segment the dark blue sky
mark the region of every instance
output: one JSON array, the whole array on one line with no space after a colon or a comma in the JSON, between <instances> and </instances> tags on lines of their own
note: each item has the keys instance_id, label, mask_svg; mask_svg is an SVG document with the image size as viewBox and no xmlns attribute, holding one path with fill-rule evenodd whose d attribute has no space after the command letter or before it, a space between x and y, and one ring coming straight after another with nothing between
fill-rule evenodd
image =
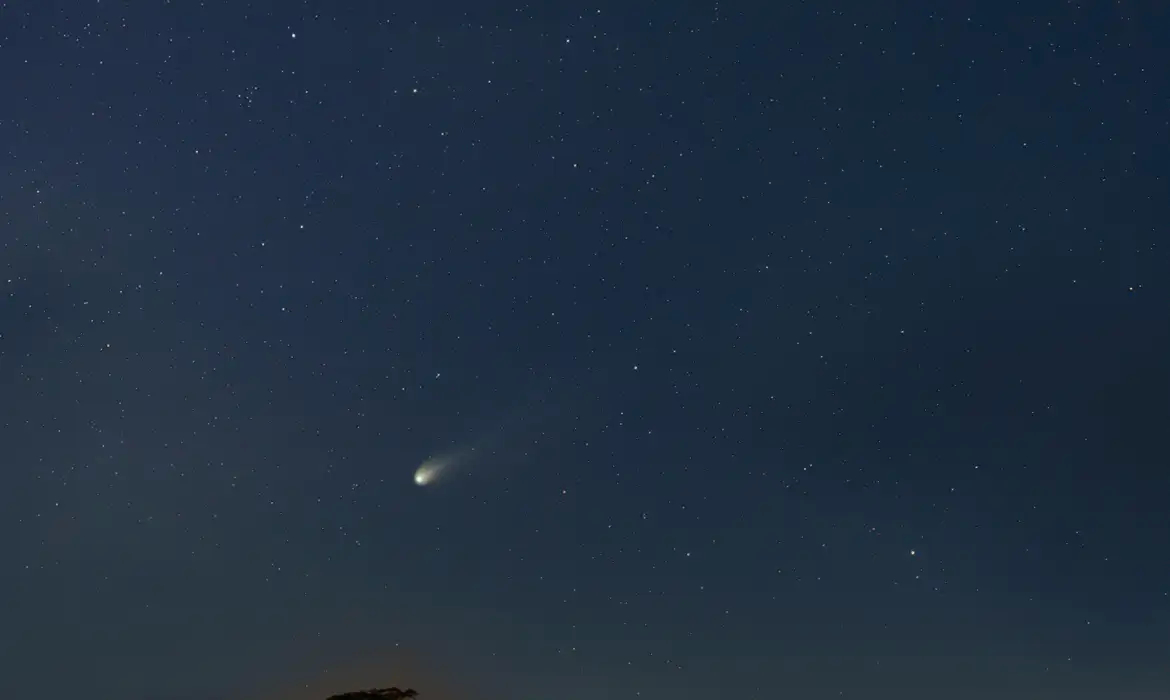
<instances>
[{"instance_id":1,"label":"dark blue sky","mask_svg":"<svg viewBox=\"0 0 1170 700\"><path fill-rule=\"evenodd\" d=\"M369 685L414 685L423 700L764 699L1150 700L1170 690L1170 460L1159 432L1170 420L1170 256L1167 251L1170 19L1148 3L592 3L186 2L0 2L0 597L0 695L19 698L51 685L85 685L92 700L311 700ZM412 477L430 459L446 465L439 480L419 488Z\"/></svg>"}]
</instances>

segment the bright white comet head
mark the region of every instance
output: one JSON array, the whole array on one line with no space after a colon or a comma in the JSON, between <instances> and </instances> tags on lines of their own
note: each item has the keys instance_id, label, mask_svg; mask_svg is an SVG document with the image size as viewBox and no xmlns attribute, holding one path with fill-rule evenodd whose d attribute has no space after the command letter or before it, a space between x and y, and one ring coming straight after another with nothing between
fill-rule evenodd
<instances>
[{"instance_id":1,"label":"bright white comet head","mask_svg":"<svg viewBox=\"0 0 1170 700\"><path fill-rule=\"evenodd\" d=\"M420 486L425 486L434 483L441 475L446 466L446 462L434 458L423 463L416 471L414 477L415 483Z\"/></svg>"}]
</instances>

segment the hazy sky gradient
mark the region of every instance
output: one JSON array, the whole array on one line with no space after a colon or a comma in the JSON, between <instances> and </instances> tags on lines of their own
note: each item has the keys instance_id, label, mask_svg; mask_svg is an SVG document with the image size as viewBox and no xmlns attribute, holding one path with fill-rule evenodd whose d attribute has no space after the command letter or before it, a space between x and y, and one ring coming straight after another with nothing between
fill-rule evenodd
<instances>
[{"instance_id":1,"label":"hazy sky gradient","mask_svg":"<svg viewBox=\"0 0 1170 700\"><path fill-rule=\"evenodd\" d=\"M887 3L442 3L426 6L363 2L50 3L19 0L0 5L0 553L0 697L23 697L47 686L84 683L92 700L315 699L365 686L415 686L423 700L959 699L1150 700L1170 687L1170 483L1162 429L1170 415L1170 296L1167 292L1167 20L1137 5L970 3L923 9ZM422 489L411 480L420 463L457 456L443 480Z\"/></svg>"}]
</instances>

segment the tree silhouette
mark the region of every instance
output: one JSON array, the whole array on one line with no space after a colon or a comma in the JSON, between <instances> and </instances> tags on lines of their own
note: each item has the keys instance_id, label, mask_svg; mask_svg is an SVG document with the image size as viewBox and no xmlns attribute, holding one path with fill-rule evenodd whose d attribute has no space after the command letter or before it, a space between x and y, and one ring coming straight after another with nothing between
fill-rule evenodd
<instances>
[{"instance_id":1,"label":"tree silhouette","mask_svg":"<svg viewBox=\"0 0 1170 700\"><path fill-rule=\"evenodd\" d=\"M394 687L379 689L372 689L361 691L355 691L331 696L326 700L406 700L414 698L419 694L414 689L408 688L404 690Z\"/></svg>"}]
</instances>

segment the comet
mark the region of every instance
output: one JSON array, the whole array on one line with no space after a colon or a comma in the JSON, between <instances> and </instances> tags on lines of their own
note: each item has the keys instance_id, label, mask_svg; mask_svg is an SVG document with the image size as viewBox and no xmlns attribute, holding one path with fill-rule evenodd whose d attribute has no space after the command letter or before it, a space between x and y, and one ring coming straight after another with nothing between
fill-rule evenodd
<instances>
[{"instance_id":1,"label":"comet","mask_svg":"<svg viewBox=\"0 0 1170 700\"><path fill-rule=\"evenodd\" d=\"M414 481L417 486L426 486L434 483L438 480L449 465L450 461L437 458L431 458L418 467L414 475Z\"/></svg>"},{"instance_id":2,"label":"comet","mask_svg":"<svg viewBox=\"0 0 1170 700\"><path fill-rule=\"evenodd\" d=\"M527 457L537 439L545 436L542 427L555 407L550 406L545 399L546 392L537 392L527 403L497 419L488 429L450 441L437 453L427 458L413 472L413 482L420 487L427 487L473 471L479 471L486 466L497 470L503 465L514 464ZM484 464L485 460L490 460L489 464Z\"/></svg>"}]
</instances>

